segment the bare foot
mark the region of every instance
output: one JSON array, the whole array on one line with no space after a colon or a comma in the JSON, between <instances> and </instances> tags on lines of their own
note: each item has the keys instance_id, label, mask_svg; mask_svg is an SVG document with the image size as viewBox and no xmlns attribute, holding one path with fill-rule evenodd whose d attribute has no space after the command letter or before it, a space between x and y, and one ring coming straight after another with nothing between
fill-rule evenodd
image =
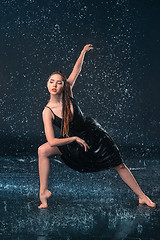
<instances>
[{"instance_id":1,"label":"bare foot","mask_svg":"<svg viewBox=\"0 0 160 240\"><path fill-rule=\"evenodd\" d=\"M145 194L142 198L139 198L139 204L145 204L151 207L156 207L156 204L149 199Z\"/></svg>"},{"instance_id":2,"label":"bare foot","mask_svg":"<svg viewBox=\"0 0 160 240\"><path fill-rule=\"evenodd\" d=\"M41 203L38 207L39 209L43 208L47 208L48 207L47 203L47 199L51 196L51 192L47 189L43 192L40 192L39 197L40 195L40 199L42 203L42 205Z\"/></svg>"}]
</instances>

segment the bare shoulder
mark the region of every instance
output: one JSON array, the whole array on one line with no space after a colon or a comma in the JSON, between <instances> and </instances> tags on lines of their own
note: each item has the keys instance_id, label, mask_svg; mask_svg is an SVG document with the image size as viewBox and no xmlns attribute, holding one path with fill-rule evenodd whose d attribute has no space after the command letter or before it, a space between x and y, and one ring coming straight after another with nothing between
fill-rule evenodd
<instances>
[{"instance_id":1,"label":"bare shoulder","mask_svg":"<svg viewBox=\"0 0 160 240\"><path fill-rule=\"evenodd\" d=\"M54 120L55 118L53 113L51 109L46 106L43 111L42 114L43 120Z\"/></svg>"}]
</instances>

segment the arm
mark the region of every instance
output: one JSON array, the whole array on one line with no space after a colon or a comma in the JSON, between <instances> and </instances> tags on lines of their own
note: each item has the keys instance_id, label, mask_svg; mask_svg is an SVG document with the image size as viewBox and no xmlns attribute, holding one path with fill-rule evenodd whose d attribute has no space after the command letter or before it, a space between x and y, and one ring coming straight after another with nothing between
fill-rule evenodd
<instances>
[{"instance_id":1,"label":"arm","mask_svg":"<svg viewBox=\"0 0 160 240\"><path fill-rule=\"evenodd\" d=\"M83 50L82 50L80 55L76 62L72 71L68 79L66 80L70 83L71 87L72 88L78 76L81 71L83 63L84 57L86 52L92 49L93 49L93 45L92 44L88 44L84 46Z\"/></svg>"},{"instance_id":2,"label":"arm","mask_svg":"<svg viewBox=\"0 0 160 240\"><path fill-rule=\"evenodd\" d=\"M45 108L43 111L42 117L43 117L44 126L46 138L48 142L51 147L58 146L60 146L71 143L71 142L75 141L81 145L82 147L84 146L86 152L89 147L87 143L82 139L76 136L65 138L55 138L53 126L54 115L52 113L48 108Z\"/></svg>"}]
</instances>

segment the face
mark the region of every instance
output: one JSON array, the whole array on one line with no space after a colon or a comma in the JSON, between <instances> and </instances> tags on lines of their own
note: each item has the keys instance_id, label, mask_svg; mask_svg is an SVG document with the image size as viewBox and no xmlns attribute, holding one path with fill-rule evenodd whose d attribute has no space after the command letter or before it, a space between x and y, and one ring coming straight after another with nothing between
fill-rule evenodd
<instances>
[{"instance_id":1,"label":"face","mask_svg":"<svg viewBox=\"0 0 160 240\"><path fill-rule=\"evenodd\" d=\"M48 90L50 93L51 94L55 95L59 94L58 95L62 93L63 92L64 82L62 79L62 76L58 74L54 74L52 75L51 75L47 83Z\"/></svg>"}]
</instances>

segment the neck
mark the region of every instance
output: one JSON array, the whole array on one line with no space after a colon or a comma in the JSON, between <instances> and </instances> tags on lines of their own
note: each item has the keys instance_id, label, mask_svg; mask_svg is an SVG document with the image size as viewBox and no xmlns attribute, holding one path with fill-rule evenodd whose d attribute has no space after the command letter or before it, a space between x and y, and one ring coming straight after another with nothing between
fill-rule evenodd
<instances>
[{"instance_id":1,"label":"neck","mask_svg":"<svg viewBox=\"0 0 160 240\"><path fill-rule=\"evenodd\" d=\"M50 102L55 103L53 104L57 103L56 104L62 103L62 94L60 95L56 95L56 96L54 95L50 95Z\"/></svg>"}]
</instances>

